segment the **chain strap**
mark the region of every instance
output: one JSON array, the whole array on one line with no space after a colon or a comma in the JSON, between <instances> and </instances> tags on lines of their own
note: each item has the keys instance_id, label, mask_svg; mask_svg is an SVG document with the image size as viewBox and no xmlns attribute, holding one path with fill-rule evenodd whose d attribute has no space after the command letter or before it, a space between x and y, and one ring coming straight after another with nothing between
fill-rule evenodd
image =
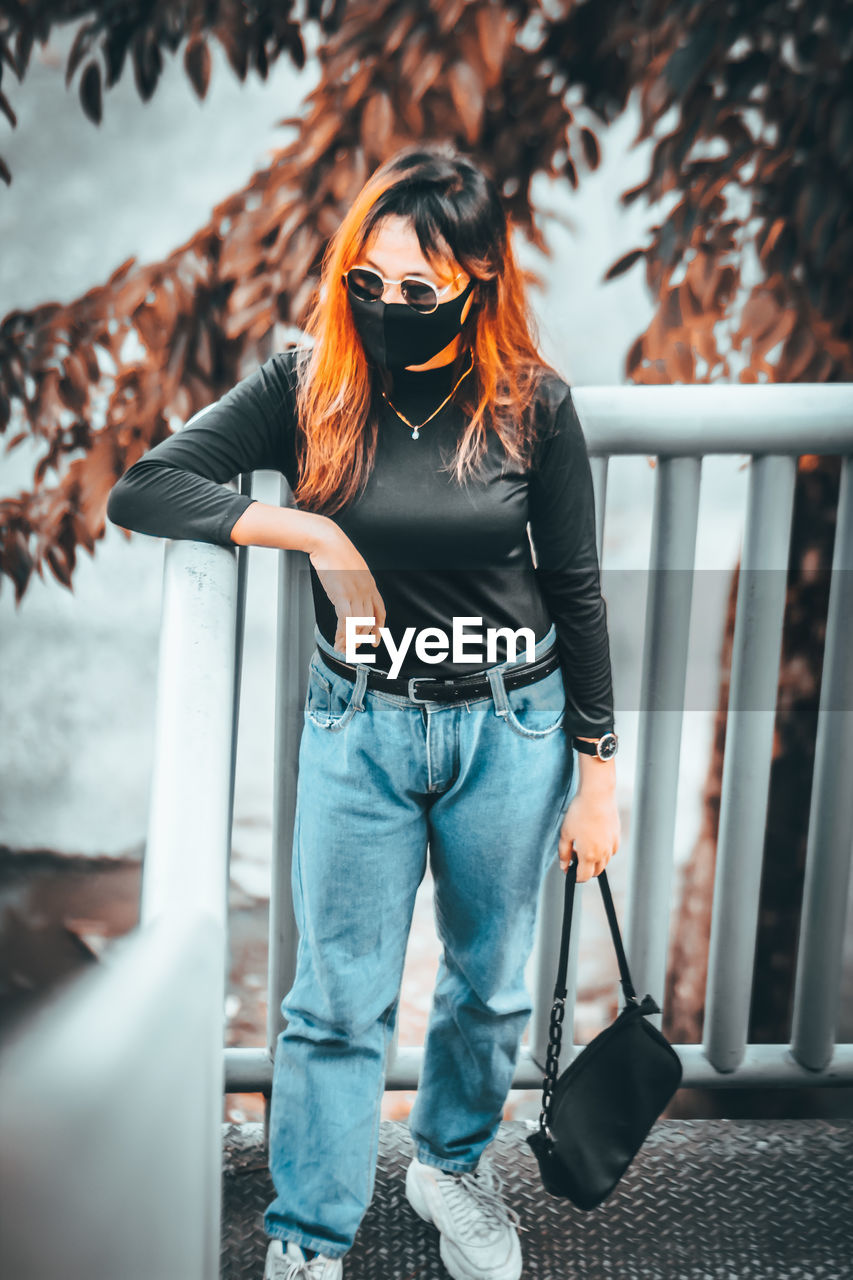
<instances>
[{"instance_id":1,"label":"chain strap","mask_svg":"<svg viewBox=\"0 0 853 1280\"><path fill-rule=\"evenodd\" d=\"M565 1014L565 997L555 998L551 1011L549 1030L549 1042L546 1057L546 1073L543 1079L543 1097L539 1120L540 1132L547 1132L550 1123L554 1089L557 1081L562 1034L562 1026Z\"/></svg>"}]
</instances>

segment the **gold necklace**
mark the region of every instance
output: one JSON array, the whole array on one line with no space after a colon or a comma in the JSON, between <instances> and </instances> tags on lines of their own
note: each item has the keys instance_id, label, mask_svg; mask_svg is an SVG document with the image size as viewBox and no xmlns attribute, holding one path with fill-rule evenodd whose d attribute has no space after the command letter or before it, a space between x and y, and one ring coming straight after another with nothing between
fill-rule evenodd
<instances>
[{"instance_id":1,"label":"gold necklace","mask_svg":"<svg viewBox=\"0 0 853 1280\"><path fill-rule=\"evenodd\" d=\"M461 383L474 367L474 355L471 351L471 364L460 377L449 394L426 420L420 424L412 424L393 404L387 396L384 391L381 392L385 400L395 413L412 431L412 439L418 439L420 430L432 420L450 400Z\"/></svg>"}]
</instances>

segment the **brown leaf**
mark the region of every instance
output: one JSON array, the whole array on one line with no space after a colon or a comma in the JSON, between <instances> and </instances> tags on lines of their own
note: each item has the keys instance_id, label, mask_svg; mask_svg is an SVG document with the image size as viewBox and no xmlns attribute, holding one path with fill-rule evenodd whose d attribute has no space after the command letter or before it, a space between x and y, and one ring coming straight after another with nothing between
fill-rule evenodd
<instances>
[{"instance_id":1,"label":"brown leaf","mask_svg":"<svg viewBox=\"0 0 853 1280\"><path fill-rule=\"evenodd\" d=\"M211 59L209 50L206 42L202 37L197 36L190 39L187 45L184 56L184 67L199 99L204 99L208 88L211 69Z\"/></svg>"},{"instance_id":2,"label":"brown leaf","mask_svg":"<svg viewBox=\"0 0 853 1280\"><path fill-rule=\"evenodd\" d=\"M70 588L71 584L70 568L66 557L56 545L51 545L45 550L44 557L57 580L63 585Z\"/></svg>"},{"instance_id":3,"label":"brown leaf","mask_svg":"<svg viewBox=\"0 0 853 1280\"><path fill-rule=\"evenodd\" d=\"M644 356L644 339L642 334L632 345L626 358L626 371L630 377L641 362Z\"/></svg>"},{"instance_id":4,"label":"brown leaf","mask_svg":"<svg viewBox=\"0 0 853 1280\"><path fill-rule=\"evenodd\" d=\"M688 383L693 381L695 370L695 363L692 350L681 342L677 341L673 344L672 357L676 372L683 382Z\"/></svg>"},{"instance_id":5,"label":"brown leaf","mask_svg":"<svg viewBox=\"0 0 853 1280\"><path fill-rule=\"evenodd\" d=\"M111 286L117 284L120 279L127 274L136 261L135 256L131 256L119 265L109 277L106 285Z\"/></svg>"},{"instance_id":6,"label":"brown leaf","mask_svg":"<svg viewBox=\"0 0 853 1280\"><path fill-rule=\"evenodd\" d=\"M67 60L65 75L65 88L69 88L75 72L84 59L91 51L97 32L97 24L93 21L80 27L75 36Z\"/></svg>"},{"instance_id":7,"label":"brown leaf","mask_svg":"<svg viewBox=\"0 0 853 1280\"><path fill-rule=\"evenodd\" d=\"M634 263L645 256L645 251L641 249L634 249L626 254L614 263L608 270L603 278L605 281L613 279L629 270Z\"/></svg>"},{"instance_id":8,"label":"brown leaf","mask_svg":"<svg viewBox=\"0 0 853 1280\"><path fill-rule=\"evenodd\" d=\"M452 100L464 130L467 141L473 145L479 137L482 123L484 104L484 87L476 70L470 63L457 61L452 65L448 77Z\"/></svg>"},{"instance_id":9,"label":"brown leaf","mask_svg":"<svg viewBox=\"0 0 853 1280\"><path fill-rule=\"evenodd\" d=\"M440 76L443 68L443 63L441 55L434 51L430 51L420 60L414 69L409 84L409 92L415 101L419 101L427 91L431 89Z\"/></svg>"},{"instance_id":10,"label":"brown leaf","mask_svg":"<svg viewBox=\"0 0 853 1280\"><path fill-rule=\"evenodd\" d=\"M155 33L146 27L136 30L133 40L132 52L135 82L140 96L144 103L149 101L155 91L162 68L162 57Z\"/></svg>"},{"instance_id":11,"label":"brown leaf","mask_svg":"<svg viewBox=\"0 0 853 1280\"><path fill-rule=\"evenodd\" d=\"M34 567L33 559L28 549L26 536L22 533L9 531L0 545L0 571L10 577L14 583L16 603L20 603L25 591ZM4 525L3 512L0 508L0 526Z\"/></svg>"},{"instance_id":12,"label":"brown leaf","mask_svg":"<svg viewBox=\"0 0 853 1280\"><path fill-rule=\"evenodd\" d=\"M102 117L102 101L101 74L99 65L91 61L86 67L80 82L79 96L86 116L96 124L100 124Z\"/></svg>"},{"instance_id":13,"label":"brown leaf","mask_svg":"<svg viewBox=\"0 0 853 1280\"><path fill-rule=\"evenodd\" d=\"M386 55L396 53L408 38L418 18L417 10L413 7L405 7L398 15L385 36L383 47L383 51Z\"/></svg>"},{"instance_id":14,"label":"brown leaf","mask_svg":"<svg viewBox=\"0 0 853 1280\"><path fill-rule=\"evenodd\" d=\"M439 32L448 35L455 33L461 22L468 0L433 0L432 6Z\"/></svg>"},{"instance_id":15,"label":"brown leaf","mask_svg":"<svg viewBox=\"0 0 853 1280\"><path fill-rule=\"evenodd\" d=\"M757 339L774 327L781 311L780 305L771 293L765 290L758 290L749 297L742 310L740 328L745 333L749 333Z\"/></svg>"},{"instance_id":16,"label":"brown leaf","mask_svg":"<svg viewBox=\"0 0 853 1280\"><path fill-rule=\"evenodd\" d=\"M591 170L595 170L598 166L601 158L598 140L592 130L585 126L582 126L580 132L581 140L586 161L588 166Z\"/></svg>"},{"instance_id":17,"label":"brown leaf","mask_svg":"<svg viewBox=\"0 0 853 1280\"><path fill-rule=\"evenodd\" d=\"M414 137L422 136L426 130L425 114L420 104L407 95L402 105L403 120L410 134Z\"/></svg>"},{"instance_id":18,"label":"brown leaf","mask_svg":"<svg viewBox=\"0 0 853 1280\"><path fill-rule=\"evenodd\" d=\"M17 123L17 116L8 100L4 94L0 91L0 108L8 119L12 127L16 127ZM0 62L0 69L3 67Z\"/></svg>"},{"instance_id":19,"label":"brown leaf","mask_svg":"<svg viewBox=\"0 0 853 1280\"><path fill-rule=\"evenodd\" d=\"M342 127L342 122L339 116L331 111L320 116L304 133L303 147L300 153L300 163L305 166L309 166L320 160L333 141L337 139Z\"/></svg>"},{"instance_id":20,"label":"brown leaf","mask_svg":"<svg viewBox=\"0 0 853 1280\"><path fill-rule=\"evenodd\" d=\"M475 18L481 53L484 64L489 74L489 84L497 84L502 71L506 54L511 45L514 33L515 25L509 13L502 7L491 5L478 7Z\"/></svg>"},{"instance_id":21,"label":"brown leaf","mask_svg":"<svg viewBox=\"0 0 853 1280\"><path fill-rule=\"evenodd\" d=\"M371 154L378 156L384 155L388 148L393 130L394 118L393 108L388 94L380 90L369 98L362 113L361 126L361 139L366 151Z\"/></svg>"},{"instance_id":22,"label":"brown leaf","mask_svg":"<svg viewBox=\"0 0 853 1280\"><path fill-rule=\"evenodd\" d=\"M371 64L365 63L356 70L344 91L344 105L351 109L358 105L364 98L374 78L374 69ZM296 124L300 123L297 119Z\"/></svg>"},{"instance_id":23,"label":"brown leaf","mask_svg":"<svg viewBox=\"0 0 853 1280\"><path fill-rule=\"evenodd\" d=\"M132 317L137 329L140 338L150 353L160 345L162 329L156 305L145 302L136 309Z\"/></svg>"},{"instance_id":24,"label":"brown leaf","mask_svg":"<svg viewBox=\"0 0 853 1280\"><path fill-rule=\"evenodd\" d=\"M620 203L627 207L648 190L651 181L647 179L634 187L626 190L620 196Z\"/></svg>"},{"instance_id":25,"label":"brown leaf","mask_svg":"<svg viewBox=\"0 0 853 1280\"><path fill-rule=\"evenodd\" d=\"M785 344L780 362L780 369L784 369L785 381L795 381L800 378L815 354L816 346L813 334L805 328L799 328Z\"/></svg>"},{"instance_id":26,"label":"brown leaf","mask_svg":"<svg viewBox=\"0 0 853 1280\"><path fill-rule=\"evenodd\" d=\"M109 27L103 46L106 68L105 86L110 89L120 78L126 58L127 51L132 37L134 28L131 22L114 20Z\"/></svg>"},{"instance_id":27,"label":"brown leaf","mask_svg":"<svg viewBox=\"0 0 853 1280\"><path fill-rule=\"evenodd\" d=\"M726 266L721 271L713 293L713 307L721 311L731 299L736 288L739 277L738 271L733 266Z\"/></svg>"},{"instance_id":28,"label":"brown leaf","mask_svg":"<svg viewBox=\"0 0 853 1280\"><path fill-rule=\"evenodd\" d=\"M69 373L59 379L58 386L59 397L65 405L76 412L80 412L85 408L88 398L87 394L88 384L84 382L82 386Z\"/></svg>"},{"instance_id":29,"label":"brown leaf","mask_svg":"<svg viewBox=\"0 0 853 1280\"><path fill-rule=\"evenodd\" d=\"M248 68L248 45L249 33L247 29L229 24L221 24L217 29L217 33L225 49L230 64L240 80L244 82Z\"/></svg>"},{"instance_id":30,"label":"brown leaf","mask_svg":"<svg viewBox=\"0 0 853 1280\"><path fill-rule=\"evenodd\" d=\"M71 351L66 358L64 368L66 377L79 395L85 399L88 395L90 383L86 364L79 351Z\"/></svg>"}]
</instances>

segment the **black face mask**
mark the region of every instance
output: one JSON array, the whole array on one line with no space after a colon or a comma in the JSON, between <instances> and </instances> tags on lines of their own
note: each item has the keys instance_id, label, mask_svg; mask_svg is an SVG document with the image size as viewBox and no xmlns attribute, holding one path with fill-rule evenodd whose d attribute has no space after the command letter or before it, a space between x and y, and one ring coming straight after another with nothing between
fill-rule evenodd
<instances>
[{"instance_id":1,"label":"black face mask","mask_svg":"<svg viewBox=\"0 0 853 1280\"><path fill-rule=\"evenodd\" d=\"M418 313L406 303L364 302L349 295L349 301L355 325L367 354L379 364L390 368L424 364L441 351L458 335L462 327L461 314L474 282L469 280L468 285L456 298L438 305L435 311L427 314Z\"/></svg>"}]
</instances>

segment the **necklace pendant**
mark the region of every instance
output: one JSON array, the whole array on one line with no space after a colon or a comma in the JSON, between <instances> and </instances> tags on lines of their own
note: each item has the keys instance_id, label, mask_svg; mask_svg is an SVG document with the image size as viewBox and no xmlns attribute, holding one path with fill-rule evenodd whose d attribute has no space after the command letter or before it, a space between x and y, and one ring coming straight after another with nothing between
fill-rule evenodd
<instances>
[{"instance_id":1,"label":"necklace pendant","mask_svg":"<svg viewBox=\"0 0 853 1280\"><path fill-rule=\"evenodd\" d=\"M420 429L435 419L440 412L451 399L459 385L474 367L474 358L473 351L470 351L471 362L468 368L457 381L451 392L424 422L416 425L411 423L393 404L388 397L384 389L380 389L383 398L399 419L412 430L411 438L415 440L419 439Z\"/></svg>"}]
</instances>

